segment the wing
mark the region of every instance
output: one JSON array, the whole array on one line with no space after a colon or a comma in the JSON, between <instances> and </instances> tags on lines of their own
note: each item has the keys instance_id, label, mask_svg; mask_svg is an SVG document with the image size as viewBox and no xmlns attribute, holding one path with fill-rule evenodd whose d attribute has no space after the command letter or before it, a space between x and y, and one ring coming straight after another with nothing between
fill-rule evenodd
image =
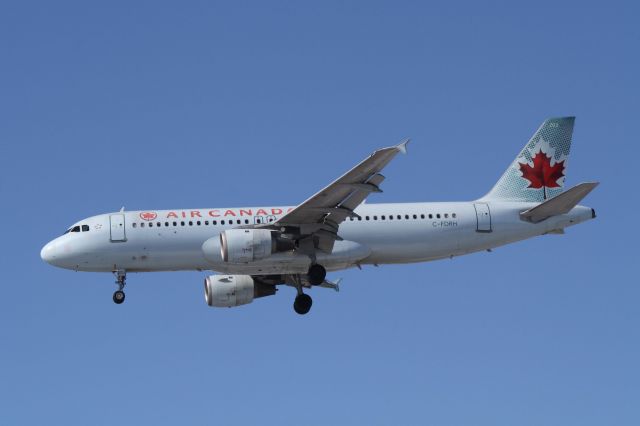
<instances>
[{"instance_id":1,"label":"wing","mask_svg":"<svg viewBox=\"0 0 640 426\"><path fill-rule=\"evenodd\" d=\"M373 192L382 192L379 187L384 178L380 173L385 166L399 153L406 153L406 149L409 139L405 139L398 145L378 150L339 178L292 210L276 222L271 224L278 227L292 230L302 237L309 237L306 244L309 251L311 242L314 248L331 253L335 240L340 240L338 233L339 225L348 217L357 217L353 210L359 205Z\"/></svg>"}]
</instances>

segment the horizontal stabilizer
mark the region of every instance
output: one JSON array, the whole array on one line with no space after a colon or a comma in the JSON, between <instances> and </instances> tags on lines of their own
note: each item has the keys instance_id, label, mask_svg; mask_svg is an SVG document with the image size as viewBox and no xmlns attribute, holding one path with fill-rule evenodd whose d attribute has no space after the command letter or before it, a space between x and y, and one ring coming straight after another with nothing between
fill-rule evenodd
<instances>
[{"instance_id":1,"label":"horizontal stabilizer","mask_svg":"<svg viewBox=\"0 0 640 426\"><path fill-rule=\"evenodd\" d=\"M566 191L542 203L537 206L525 211L520 214L521 219L534 223L540 222L550 217L567 213L572 209L597 186L600 182L588 182L586 183L581 183Z\"/></svg>"}]
</instances>

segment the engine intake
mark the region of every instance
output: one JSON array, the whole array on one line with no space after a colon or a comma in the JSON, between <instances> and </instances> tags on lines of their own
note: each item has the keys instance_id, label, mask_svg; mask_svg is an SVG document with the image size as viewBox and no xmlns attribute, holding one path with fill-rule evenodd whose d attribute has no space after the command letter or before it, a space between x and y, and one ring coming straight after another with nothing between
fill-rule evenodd
<instances>
[{"instance_id":1,"label":"engine intake","mask_svg":"<svg viewBox=\"0 0 640 426\"><path fill-rule=\"evenodd\" d=\"M212 275L205 278L204 283L205 295L205 299L208 305L214 307L233 307L248 304L256 298L273 295L277 292L275 286L254 281L254 278L248 275Z\"/></svg>"},{"instance_id":2,"label":"engine intake","mask_svg":"<svg viewBox=\"0 0 640 426\"><path fill-rule=\"evenodd\" d=\"M269 230L261 229L231 229L222 232L220 235L220 243L221 255L224 262L235 263L246 263L263 259L277 252L294 249L294 242L277 236L277 234Z\"/></svg>"}]
</instances>

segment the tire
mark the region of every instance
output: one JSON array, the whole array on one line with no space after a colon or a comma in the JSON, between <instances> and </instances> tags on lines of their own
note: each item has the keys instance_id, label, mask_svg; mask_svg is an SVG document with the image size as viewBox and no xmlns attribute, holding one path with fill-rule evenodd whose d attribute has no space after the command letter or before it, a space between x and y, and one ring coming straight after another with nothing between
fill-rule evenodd
<instances>
[{"instance_id":1,"label":"tire","mask_svg":"<svg viewBox=\"0 0 640 426\"><path fill-rule=\"evenodd\" d=\"M311 285L319 285L323 283L326 277L326 269L322 265L318 264L314 264L309 267L308 273L308 278Z\"/></svg>"},{"instance_id":2,"label":"tire","mask_svg":"<svg viewBox=\"0 0 640 426\"><path fill-rule=\"evenodd\" d=\"M113 293L113 302L117 304L122 304L125 300L125 294L123 291L119 290Z\"/></svg>"},{"instance_id":3,"label":"tire","mask_svg":"<svg viewBox=\"0 0 640 426\"><path fill-rule=\"evenodd\" d=\"M309 295L305 294L301 294L296 297L294 303L294 311L299 314L303 315L307 314L310 310L312 305L312 299Z\"/></svg>"}]
</instances>

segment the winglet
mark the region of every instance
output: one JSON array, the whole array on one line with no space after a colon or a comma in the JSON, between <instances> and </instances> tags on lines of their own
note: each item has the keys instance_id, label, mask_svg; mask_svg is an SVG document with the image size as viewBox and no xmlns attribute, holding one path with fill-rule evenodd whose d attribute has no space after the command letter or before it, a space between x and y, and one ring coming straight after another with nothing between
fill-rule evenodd
<instances>
[{"instance_id":1,"label":"winglet","mask_svg":"<svg viewBox=\"0 0 640 426\"><path fill-rule=\"evenodd\" d=\"M396 145L396 149L400 152L404 154L408 153L407 152L407 145L410 141L410 138L405 138L400 144Z\"/></svg>"}]
</instances>

